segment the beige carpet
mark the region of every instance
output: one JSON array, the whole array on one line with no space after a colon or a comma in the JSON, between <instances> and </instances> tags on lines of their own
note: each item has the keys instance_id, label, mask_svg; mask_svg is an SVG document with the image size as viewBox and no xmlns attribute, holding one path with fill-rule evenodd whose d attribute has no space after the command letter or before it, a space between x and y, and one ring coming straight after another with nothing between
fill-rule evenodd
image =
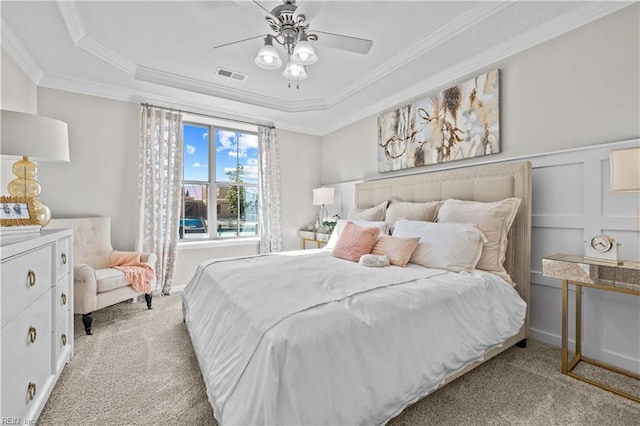
<instances>
[{"instance_id":1,"label":"beige carpet","mask_svg":"<svg viewBox=\"0 0 640 426\"><path fill-rule=\"evenodd\" d=\"M76 317L75 357L63 372L39 420L38 425L215 425L203 382L182 317L180 295L155 297L153 311L146 311L144 304L121 304L96 312L92 336L85 336L79 317ZM560 352L557 348L530 340L527 349L512 348L459 379L430 395L407 409L390 423L394 425L418 425L437 424L460 425L494 425L498 424L539 425L640 425L640 405L559 373ZM640 393L639 382L615 379L632 390Z\"/></svg>"}]
</instances>

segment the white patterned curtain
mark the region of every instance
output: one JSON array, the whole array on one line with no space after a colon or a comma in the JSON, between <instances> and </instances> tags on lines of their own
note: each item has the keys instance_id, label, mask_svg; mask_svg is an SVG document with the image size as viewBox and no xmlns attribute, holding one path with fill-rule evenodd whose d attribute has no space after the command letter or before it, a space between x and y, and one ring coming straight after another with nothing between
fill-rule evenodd
<instances>
[{"instance_id":1,"label":"white patterned curtain","mask_svg":"<svg viewBox=\"0 0 640 426\"><path fill-rule=\"evenodd\" d=\"M172 285L175 265L181 200L181 188L183 173L183 137L182 114L146 106L142 106L139 160L139 182L138 231L135 250L157 254L156 275L156 288L151 291L157 293L168 294Z\"/></svg>"},{"instance_id":2,"label":"white patterned curtain","mask_svg":"<svg viewBox=\"0 0 640 426\"><path fill-rule=\"evenodd\" d=\"M260 193L259 212L260 246L260 253L268 253L279 252L283 250L281 224L281 196L279 150L274 127L258 126L259 160L259 189Z\"/></svg>"}]
</instances>

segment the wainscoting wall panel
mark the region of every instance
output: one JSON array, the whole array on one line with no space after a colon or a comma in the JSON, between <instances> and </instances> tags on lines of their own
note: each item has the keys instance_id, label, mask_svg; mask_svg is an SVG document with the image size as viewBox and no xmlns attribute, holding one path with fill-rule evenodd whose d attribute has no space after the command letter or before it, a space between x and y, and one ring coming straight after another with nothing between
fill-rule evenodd
<instances>
[{"instance_id":1,"label":"wainscoting wall panel","mask_svg":"<svg viewBox=\"0 0 640 426\"><path fill-rule=\"evenodd\" d=\"M639 141L635 140L531 157L533 167L532 244L531 277L532 293L530 334L532 338L559 346L561 342L561 280L549 279L541 275L541 258L554 253L584 254L586 240L597 234L604 233L613 237L622 244L620 248L620 257L624 259L640 260L640 248L638 222L638 207L640 203L640 193L612 194L608 192L610 175L609 152L612 149L638 145ZM588 289L583 289L583 353L587 356L640 373L640 297ZM573 318L573 287L570 296L570 318ZM570 321L570 335L574 334L574 324Z\"/></svg>"}]
</instances>

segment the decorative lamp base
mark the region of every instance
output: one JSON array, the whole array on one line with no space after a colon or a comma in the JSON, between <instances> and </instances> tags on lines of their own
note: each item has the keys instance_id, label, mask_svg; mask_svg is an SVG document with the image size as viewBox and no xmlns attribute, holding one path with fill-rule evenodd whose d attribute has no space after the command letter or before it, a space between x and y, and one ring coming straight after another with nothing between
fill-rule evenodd
<instances>
[{"instance_id":1,"label":"decorative lamp base","mask_svg":"<svg viewBox=\"0 0 640 426\"><path fill-rule=\"evenodd\" d=\"M20 197L29 197L34 198L35 216L41 227L47 226L51 219L51 212L49 208L37 198L41 193L41 187L36 178L38 170L37 164L29 160L28 156L24 156L21 160L15 162L11 168L16 178L9 182L8 191L11 196Z\"/></svg>"}]
</instances>

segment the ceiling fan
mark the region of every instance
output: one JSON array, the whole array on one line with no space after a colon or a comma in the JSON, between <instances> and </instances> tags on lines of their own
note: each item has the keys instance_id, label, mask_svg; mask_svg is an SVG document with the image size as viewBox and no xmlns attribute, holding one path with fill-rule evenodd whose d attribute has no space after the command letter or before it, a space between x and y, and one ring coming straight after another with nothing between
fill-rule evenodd
<instances>
[{"instance_id":1,"label":"ceiling fan","mask_svg":"<svg viewBox=\"0 0 640 426\"><path fill-rule=\"evenodd\" d=\"M264 44L260 49L255 59L255 64L262 68L272 70L280 68L283 62L273 44L274 41L284 47L289 58L282 75L289 81L288 87L291 87L291 82L295 80L297 89L300 81L307 78L305 66L317 63L318 57L310 41L320 43L329 47L366 55L370 50L373 44L371 40L316 30L312 33L309 32L309 24L305 15L300 13L295 14L297 9L296 0L283 0L283 4L277 6L270 11L255 0L252 1L269 14L265 19L273 33L260 35L215 46L215 49L259 38L264 36Z\"/></svg>"}]
</instances>

